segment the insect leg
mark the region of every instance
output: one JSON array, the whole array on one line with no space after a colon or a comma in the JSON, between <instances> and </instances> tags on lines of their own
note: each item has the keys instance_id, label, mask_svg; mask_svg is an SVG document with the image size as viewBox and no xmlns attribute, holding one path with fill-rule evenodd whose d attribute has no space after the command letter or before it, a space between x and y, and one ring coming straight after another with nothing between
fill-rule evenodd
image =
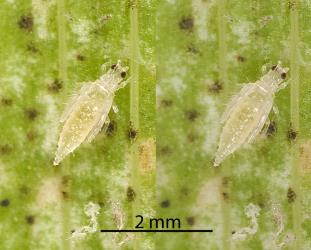
<instances>
[{"instance_id":1,"label":"insect leg","mask_svg":"<svg viewBox=\"0 0 311 250\"><path fill-rule=\"evenodd\" d=\"M260 132L261 135L263 135L267 134L267 132L271 123L270 119L269 118L268 116L263 127L261 131Z\"/></svg>"},{"instance_id":2,"label":"insect leg","mask_svg":"<svg viewBox=\"0 0 311 250\"><path fill-rule=\"evenodd\" d=\"M115 103L113 103L112 108L114 112L114 113L118 113L119 111L118 107L117 106Z\"/></svg>"},{"instance_id":3,"label":"insect leg","mask_svg":"<svg viewBox=\"0 0 311 250\"><path fill-rule=\"evenodd\" d=\"M273 104L272 110L277 120L280 118L279 111L279 110L276 104Z\"/></svg>"},{"instance_id":4,"label":"insect leg","mask_svg":"<svg viewBox=\"0 0 311 250\"><path fill-rule=\"evenodd\" d=\"M262 129L264 125L267 120L269 114L271 110L273 102L273 100L270 100L263 108L262 113L262 117L259 122L257 126L249 136L247 140L247 143L252 143L256 137L260 132Z\"/></svg>"},{"instance_id":5,"label":"insect leg","mask_svg":"<svg viewBox=\"0 0 311 250\"><path fill-rule=\"evenodd\" d=\"M276 116L279 116L279 110L276 104L274 104L272 109Z\"/></svg>"},{"instance_id":6,"label":"insect leg","mask_svg":"<svg viewBox=\"0 0 311 250\"><path fill-rule=\"evenodd\" d=\"M285 83L280 84L277 89L277 91L278 91L285 88L288 84L288 82L283 82Z\"/></svg>"}]
</instances>

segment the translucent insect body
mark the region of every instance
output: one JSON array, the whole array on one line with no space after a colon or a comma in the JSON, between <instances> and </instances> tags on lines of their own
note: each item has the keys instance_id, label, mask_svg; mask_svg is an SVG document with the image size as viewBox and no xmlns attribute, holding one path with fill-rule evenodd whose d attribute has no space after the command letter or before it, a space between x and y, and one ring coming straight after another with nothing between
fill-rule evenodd
<instances>
[{"instance_id":1,"label":"translucent insect body","mask_svg":"<svg viewBox=\"0 0 311 250\"><path fill-rule=\"evenodd\" d=\"M254 83L247 83L236 96L232 99L224 113L221 122L224 124L220 138L219 144L214 163L214 166L218 166L225 158L246 143L251 143L260 132L267 120L272 107L275 93L287 86L284 82L288 68L281 68L280 63L277 65L272 67L270 71Z\"/></svg>"},{"instance_id":2,"label":"translucent insect body","mask_svg":"<svg viewBox=\"0 0 311 250\"><path fill-rule=\"evenodd\" d=\"M119 60L118 63L111 66L108 72L95 81L85 83L78 93L74 97L67 107L61 118L61 122L64 123L58 142L58 147L55 156L54 165L58 165L67 155L75 150L81 143L85 141L89 142L92 141L102 128L104 124L108 125L110 121L109 120L108 114L113 104L115 92L126 85L127 81L123 81L126 75L127 67L121 67Z\"/></svg>"}]
</instances>

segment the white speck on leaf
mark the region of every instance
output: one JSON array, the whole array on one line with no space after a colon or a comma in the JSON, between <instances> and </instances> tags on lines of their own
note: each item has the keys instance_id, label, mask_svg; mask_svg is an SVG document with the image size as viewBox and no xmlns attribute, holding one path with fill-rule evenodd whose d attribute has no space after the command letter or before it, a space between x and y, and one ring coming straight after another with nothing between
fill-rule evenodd
<instances>
[{"instance_id":1,"label":"white speck on leaf","mask_svg":"<svg viewBox=\"0 0 311 250\"><path fill-rule=\"evenodd\" d=\"M62 197L62 193L61 186L62 182L60 177L49 177L51 178L44 179L42 183L38 192L37 199L37 203L38 203L40 207L44 207L50 204L56 203L60 203Z\"/></svg>"},{"instance_id":2,"label":"white speck on leaf","mask_svg":"<svg viewBox=\"0 0 311 250\"><path fill-rule=\"evenodd\" d=\"M33 15L35 16L34 21L35 27L37 27L37 34L40 39L44 40L50 38L52 38L52 32L48 30L48 23L49 13L50 7L51 7L56 4L55 0L44 1L46 0L32 0L32 7Z\"/></svg>"},{"instance_id":3,"label":"white speck on leaf","mask_svg":"<svg viewBox=\"0 0 311 250\"><path fill-rule=\"evenodd\" d=\"M29 73L27 69L28 64L29 65L33 65L36 61L31 59L26 59L21 55L17 53L16 53L6 59L5 63L5 67L3 70L7 76L3 76L0 80L4 83L0 91L9 91L14 90L14 94L18 97L21 97L22 94L26 85L24 81L24 77L30 74Z\"/></svg>"},{"instance_id":4,"label":"white speck on leaf","mask_svg":"<svg viewBox=\"0 0 311 250\"><path fill-rule=\"evenodd\" d=\"M199 39L203 41L207 41L212 36L209 33L207 23L208 25L208 20L210 12L210 8L214 5L216 1L212 0L211 1L193 0L192 3L192 7L193 11L194 21Z\"/></svg>"},{"instance_id":5,"label":"white speck on leaf","mask_svg":"<svg viewBox=\"0 0 311 250\"><path fill-rule=\"evenodd\" d=\"M1 188L5 188L5 186L7 186L10 180L10 178L8 172L5 167L5 166L1 161L0 163L0 186Z\"/></svg>"},{"instance_id":6,"label":"white speck on leaf","mask_svg":"<svg viewBox=\"0 0 311 250\"><path fill-rule=\"evenodd\" d=\"M277 226L277 231L274 235L273 239L274 243L275 246L279 249L283 248L285 246L295 239L295 236L291 233L290 232L286 234L283 238L283 241L281 241L280 237L284 230L284 222L285 220L280 208L281 206L279 203L273 202L271 206L272 208L272 217L274 221L274 222Z\"/></svg>"},{"instance_id":7,"label":"white speck on leaf","mask_svg":"<svg viewBox=\"0 0 311 250\"><path fill-rule=\"evenodd\" d=\"M269 16L264 16L260 18L260 22L261 28L262 28L268 24L269 22L273 20L273 16L271 15L267 15Z\"/></svg>"},{"instance_id":8,"label":"white speck on leaf","mask_svg":"<svg viewBox=\"0 0 311 250\"><path fill-rule=\"evenodd\" d=\"M232 30L233 34L237 36L238 37L238 41L237 42L242 45L244 45L250 43L250 33L254 30L255 26L252 22L246 21L241 21L233 25Z\"/></svg>"},{"instance_id":9,"label":"white speck on leaf","mask_svg":"<svg viewBox=\"0 0 311 250\"><path fill-rule=\"evenodd\" d=\"M12 76L2 78L2 81L8 83L6 84L10 84L15 91L15 93L19 96L21 95L24 89L25 85L23 81L22 77L21 77L17 75L10 75Z\"/></svg>"},{"instance_id":10,"label":"white speck on leaf","mask_svg":"<svg viewBox=\"0 0 311 250\"><path fill-rule=\"evenodd\" d=\"M172 86L176 92L177 93L182 93L184 90L185 92L186 86L181 78L177 76L173 76L170 80L170 82L172 85Z\"/></svg>"},{"instance_id":11,"label":"white speck on leaf","mask_svg":"<svg viewBox=\"0 0 311 250\"><path fill-rule=\"evenodd\" d=\"M222 223L218 222L222 220L221 209L221 202L222 198L221 194L222 186L222 182L221 178L217 177L213 177L203 181L198 192L195 203L192 206L191 213L196 219L195 227L200 228L212 228L216 231L222 231ZM198 244L196 249L206 249L206 246L211 244L219 247L214 249L222 249L221 246L222 239L221 238L221 234L217 234L213 239L204 237L202 238L200 235L196 234L194 236Z\"/></svg>"},{"instance_id":12,"label":"white speck on leaf","mask_svg":"<svg viewBox=\"0 0 311 250\"><path fill-rule=\"evenodd\" d=\"M39 99L42 104L44 104L47 109L45 113L44 121L45 121L44 125L42 125L42 129L44 130L44 140L42 144L42 147L45 152L51 152L54 147L56 139L57 141L58 123L58 119L57 121L58 115L56 103L52 96L45 94L39 97Z\"/></svg>"},{"instance_id":13,"label":"white speck on leaf","mask_svg":"<svg viewBox=\"0 0 311 250\"><path fill-rule=\"evenodd\" d=\"M92 202L90 202L85 206L84 211L85 215L89 217L90 218L90 222L89 225L81 227L81 228L74 230L74 231L71 236L70 239L75 240L79 240L85 238L87 234L95 233L97 230L98 225L97 218L98 214L99 216L100 207L99 205Z\"/></svg>"},{"instance_id":14,"label":"white speck on leaf","mask_svg":"<svg viewBox=\"0 0 311 250\"><path fill-rule=\"evenodd\" d=\"M260 208L257 206L251 203L245 207L245 214L250 220L250 226L240 229L235 232L232 237L233 240L245 240L248 235L252 235L256 233L258 229L258 224L257 217L259 216Z\"/></svg>"},{"instance_id":15,"label":"white speck on leaf","mask_svg":"<svg viewBox=\"0 0 311 250\"><path fill-rule=\"evenodd\" d=\"M77 35L77 41L82 44L87 43L90 41L90 34L94 26L92 21L84 19L79 19L78 21L73 23L72 25L72 29L73 33Z\"/></svg>"},{"instance_id":16,"label":"white speck on leaf","mask_svg":"<svg viewBox=\"0 0 311 250\"><path fill-rule=\"evenodd\" d=\"M213 152L213 151L217 145L217 141L219 128L219 113L217 112L216 99L210 96L205 95L200 97L200 103L206 108L205 123L209 125L207 126L211 129L205 130L205 137L203 145L203 149L207 154Z\"/></svg>"}]
</instances>

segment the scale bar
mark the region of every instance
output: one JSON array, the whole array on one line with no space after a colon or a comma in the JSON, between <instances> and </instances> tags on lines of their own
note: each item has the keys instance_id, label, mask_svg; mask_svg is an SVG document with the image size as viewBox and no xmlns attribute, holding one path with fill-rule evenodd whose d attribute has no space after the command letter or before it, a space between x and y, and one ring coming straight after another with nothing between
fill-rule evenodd
<instances>
[{"instance_id":1,"label":"scale bar","mask_svg":"<svg viewBox=\"0 0 311 250\"><path fill-rule=\"evenodd\" d=\"M147 232L145 233L152 232L212 232L214 231L210 229L204 230L160 230L156 229L158 230L100 230L100 232Z\"/></svg>"}]
</instances>

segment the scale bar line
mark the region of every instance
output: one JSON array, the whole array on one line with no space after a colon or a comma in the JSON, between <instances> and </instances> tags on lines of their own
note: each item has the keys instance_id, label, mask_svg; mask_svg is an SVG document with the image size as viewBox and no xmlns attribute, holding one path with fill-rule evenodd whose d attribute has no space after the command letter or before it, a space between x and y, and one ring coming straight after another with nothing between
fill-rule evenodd
<instances>
[{"instance_id":1,"label":"scale bar line","mask_svg":"<svg viewBox=\"0 0 311 250\"><path fill-rule=\"evenodd\" d=\"M100 232L147 232L145 233L152 232L212 232L214 231L210 229L202 230L157 230L159 229L155 230L102 230L104 229L100 230Z\"/></svg>"}]
</instances>

